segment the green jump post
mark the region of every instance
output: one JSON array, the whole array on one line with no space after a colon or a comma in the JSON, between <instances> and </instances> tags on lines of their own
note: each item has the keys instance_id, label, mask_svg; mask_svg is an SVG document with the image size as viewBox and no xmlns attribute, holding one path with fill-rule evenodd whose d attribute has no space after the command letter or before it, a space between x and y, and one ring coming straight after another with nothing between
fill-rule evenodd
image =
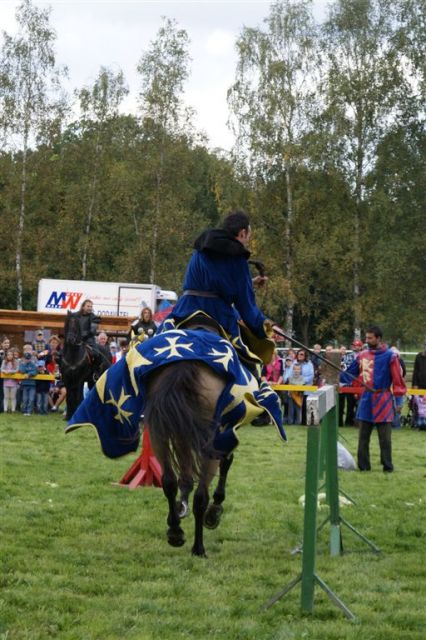
<instances>
[{"instance_id":1,"label":"green jump post","mask_svg":"<svg viewBox=\"0 0 426 640\"><path fill-rule=\"evenodd\" d=\"M307 427L307 446L305 488L304 528L303 541L302 572L295 578L282 590L267 602L262 608L267 609L301 582L301 608L304 613L312 614L314 606L314 595L315 583L320 586L349 619L354 620L355 616L319 576L315 571L317 529L316 524L318 504L318 493L320 470L322 464L324 451L326 451L326 473L333 459L327 454L333 434L333 429L327 429L328 424L336 422L335 405L323 414L321 420L314 416L307 418L311 424ZM338 485L326 476L326 482L330 496L337 507L337 511L333 511L332 527L336 527L332 536L333 551L339 549L340 554L340 520L338 508ZM337 440L335 435L334 445L336 476L337 474ZM321 438L328 438L325 449L321 447ZM334 498L337 494L337 504ZM325 435L330 432L329 436Z\"/></svg>"}]
</instances>

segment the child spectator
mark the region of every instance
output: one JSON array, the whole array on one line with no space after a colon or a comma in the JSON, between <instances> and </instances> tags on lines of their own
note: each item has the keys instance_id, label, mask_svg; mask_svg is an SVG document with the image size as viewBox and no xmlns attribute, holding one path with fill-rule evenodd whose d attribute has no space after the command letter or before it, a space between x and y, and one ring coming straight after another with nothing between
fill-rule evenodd
<instances>
[{"instance_id":1,"label":"child spectator","mask_svg":"<svg viewBox=\"0 0 426 640\"><path fill-rule=\"evenodd\" d=\"M48 373L54 375L57 368L60 362L61 352L61 346L60 341L58 336L52 335L49 341L49 353L45 359L45 365Z\"/></svg>"},{"instance_id":2,"label":"child spectator","mask_svg":"<svg viewBox=\"0 0 426 640\"><path fill-rule=\"evenodd\" d=\"M19 384L18 380L11 378L3 378L4 404L4 412L16 412L16 395ZM18 361L14 357L14 352L10 349L6 354L5 358L2 363L1 368L1 373L8 375L17 373L19 364Z\"/></svg>"},{"instance_id":3,"label":"child spectator","mask_svg":"<svg viewBox=\"0 0 426 640\"><path fill-rule=\"evenodd\" d=\"M4 335L1 340L0 347L0 368L2 363L5 358L6 354L10 347L10 340ZM4 405L4 393L3 380L4 379L0 378L0 413L4 412L3 411Z\"/></svg>"},{"instance_id":4,"label":"child spectator","mask_svg":"<svg viewBox=\"0 0 426 640\"><path fill-rule=\"evenodd\" d=\"M18 384L16 392L16 411L20 411L21 405L22 391L21 386L19 381ZM21 355L20 352L19 348L17 346L13 346L12 345L11 350L18 365L18 373L19 371L19 363Z\"/></svg>"},{"instance_id":5,"label":"child spectator","mask_svg":"<svg viewBox=\"0 0 426 640\"><path fill-rule=\"evenodd\" d=\"M33 378L37 373L37 369L33 354L32 343L25 343L23 349L23 355L18 368L19 372L26 376L21 382L22 397L21 404L22 413L27 416L31 415L33 411L36 393L36 382Z\"/></svg>"},{"instance_id":6,"label":"child spectator","mask_svg":"<svg viewBox=\"0 0 426 640\"><path fill-rule=\"evenodd\" d=\"M64 384L61 378L60 372L56 370L55 375L55 380L54 384L50 387L49 392L49 396L48 400L51 412L57 412L60 406L66 398L66 389Z\"/></svg>"},{"instance_id":7,"label":"child spectator","mask_svg":"<svg viewBox=\"0 0 426 640\"><path fill-rule=\"evenodd\" d=\"M297 391L290 391L290 395L288 409L288 424L294 424L298 425L302 424L302 414L303 392ZM296 362L295 362L292 369L292 373L288 382L293 385L305 385L305 380L302 374L302 365Z\"/></svg>"},{"instance_id":8,"label":"child spectator","mask_svg":"<svg viewBox=\"0 0 426 640\"><path fill-rule=\"evenodd\" d=\"M39 415L47 415L48 411L49 404L48 400L49 396L50 380L36 380L36 403L37 411ZM44 360L38 360L37 365L37 374L44 374L48 373L46 369L45 362Z\"/></svg>"},{"instance_id":9,"label":"child spectator","mask_svg":"<svg viewBox=\"0 0 426 640\"><path fill-rule=\"evenodd\" d=\"M36 333L36 337L32 344L33 349L35 353L36 359L45 359L49 352L49 346L44 339L44 335L43 330L39 329Z\"/></svg>"}]
</instances>

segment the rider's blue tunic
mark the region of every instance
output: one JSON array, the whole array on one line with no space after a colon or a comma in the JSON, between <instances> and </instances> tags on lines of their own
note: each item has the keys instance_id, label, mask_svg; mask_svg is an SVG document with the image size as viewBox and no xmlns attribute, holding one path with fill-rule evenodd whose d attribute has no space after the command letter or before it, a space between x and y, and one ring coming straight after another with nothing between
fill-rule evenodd
<instances>
[{"instance_id":1,"label":"rider's blue tunic","mask_svg":"<svg viewBox=\"0 0 426 640\"><path fill-rule=\"evenodd\" d=\"M139 444L141 416L144 412L147 376L159 367L184 360L201 361L225 379L226 385L218 399L214 417L215 431L214 448L226 454L230 453L238 444L236 429L243 424L250 423L252 419L266 410L279 431L282 438L286 439L278 396L265 382L259 386L256 379L240 362L235 350L227 340L211 332L200 330L196 331L175 329L158 334L152 338L130 349L128 354L104 373L69 421L66 431L85 425L91 425L96 428L103 452L109 457L114 458L136 450Z\"/></svg>"},{"instance_id":2,"label":"rider's blue tunic","mask_svg":"<svg viewBox=\"0 0 426 640\"><path fill-rule=\"evenodd\" d=\"M196 250L192 255L187 268L182 289L214 293L218 297L207 297L195 295L184 295L180 297L169 316L177 321L185 319L198 311L203 311L220 323L232 340L239 336L239 330L237 322L239 316L257 337L262 338L266 336L263 324L266 317L257 306L250 273L246 256L228 256L223 254Z\"/></svg>"}]
</instances>

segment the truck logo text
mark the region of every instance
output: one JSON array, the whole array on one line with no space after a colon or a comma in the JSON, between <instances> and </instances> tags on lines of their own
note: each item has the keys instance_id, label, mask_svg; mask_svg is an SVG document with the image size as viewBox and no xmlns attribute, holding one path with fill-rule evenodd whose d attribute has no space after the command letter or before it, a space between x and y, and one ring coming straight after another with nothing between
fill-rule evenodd
<instances>
[{"instance_id":1,"label":"truck logo text","mask_svg":"<svg viewBox=\"0 0 426 640\"><path fill-rule=\"evenodd\" d=\"M53 290L46 305L46 308L66 309L75 310L81 299L83 295L82 293L65 291L60 293Z\"/></svg>"}]
</instances>

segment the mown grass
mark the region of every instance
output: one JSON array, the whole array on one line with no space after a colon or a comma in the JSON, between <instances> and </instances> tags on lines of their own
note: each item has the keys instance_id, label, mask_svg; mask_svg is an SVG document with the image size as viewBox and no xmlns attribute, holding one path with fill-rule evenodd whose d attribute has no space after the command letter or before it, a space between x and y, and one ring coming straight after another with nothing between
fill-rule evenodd
<instances>
[{"instance_id":1,"label":"mown grass","mask_svg":"<svg viewBox=\"0 0 426 640\"><path fill-rule=\"evenodd\" d=\"M112 485L125 473L135 456L112 462L101 455L94 432L84 429L65 436L60 416L36 417L0 416L1 456L1 557L0 640L59 638L63 640L128 639L294 639L335 640L350 639L423 640L426 636L425 592L426 519L425 472L426 434L407 429L394 432L395 474L383 474L379 465L377 439L372 439L372 473L340 472L341 487L357 501L356 506L345 508L344 516L383 550L378 557L348 530L343 530L345 555L332 559L328 553L328 527L322 531L318 539L317 572L357 616L357 623L350 623L320 589L316 590L314 616L301 616L299 586L265 612L259 608L301 571L301 557L290 553L301 540L303 513L297 499L304 491L306 431L303 427L289 427L289 443L282 446L272 428L245 428L240 432L242 441L231 473L223 520L218 530L206 532L207 559L193 558L190 553L193 531L192 517L184 522L188 543L178 550L168 546L165 539L166 503L160 490L149 488L132 491ZM356 451L356 429L341 429L349 450Z\"/></svg>"}]
</instances>

